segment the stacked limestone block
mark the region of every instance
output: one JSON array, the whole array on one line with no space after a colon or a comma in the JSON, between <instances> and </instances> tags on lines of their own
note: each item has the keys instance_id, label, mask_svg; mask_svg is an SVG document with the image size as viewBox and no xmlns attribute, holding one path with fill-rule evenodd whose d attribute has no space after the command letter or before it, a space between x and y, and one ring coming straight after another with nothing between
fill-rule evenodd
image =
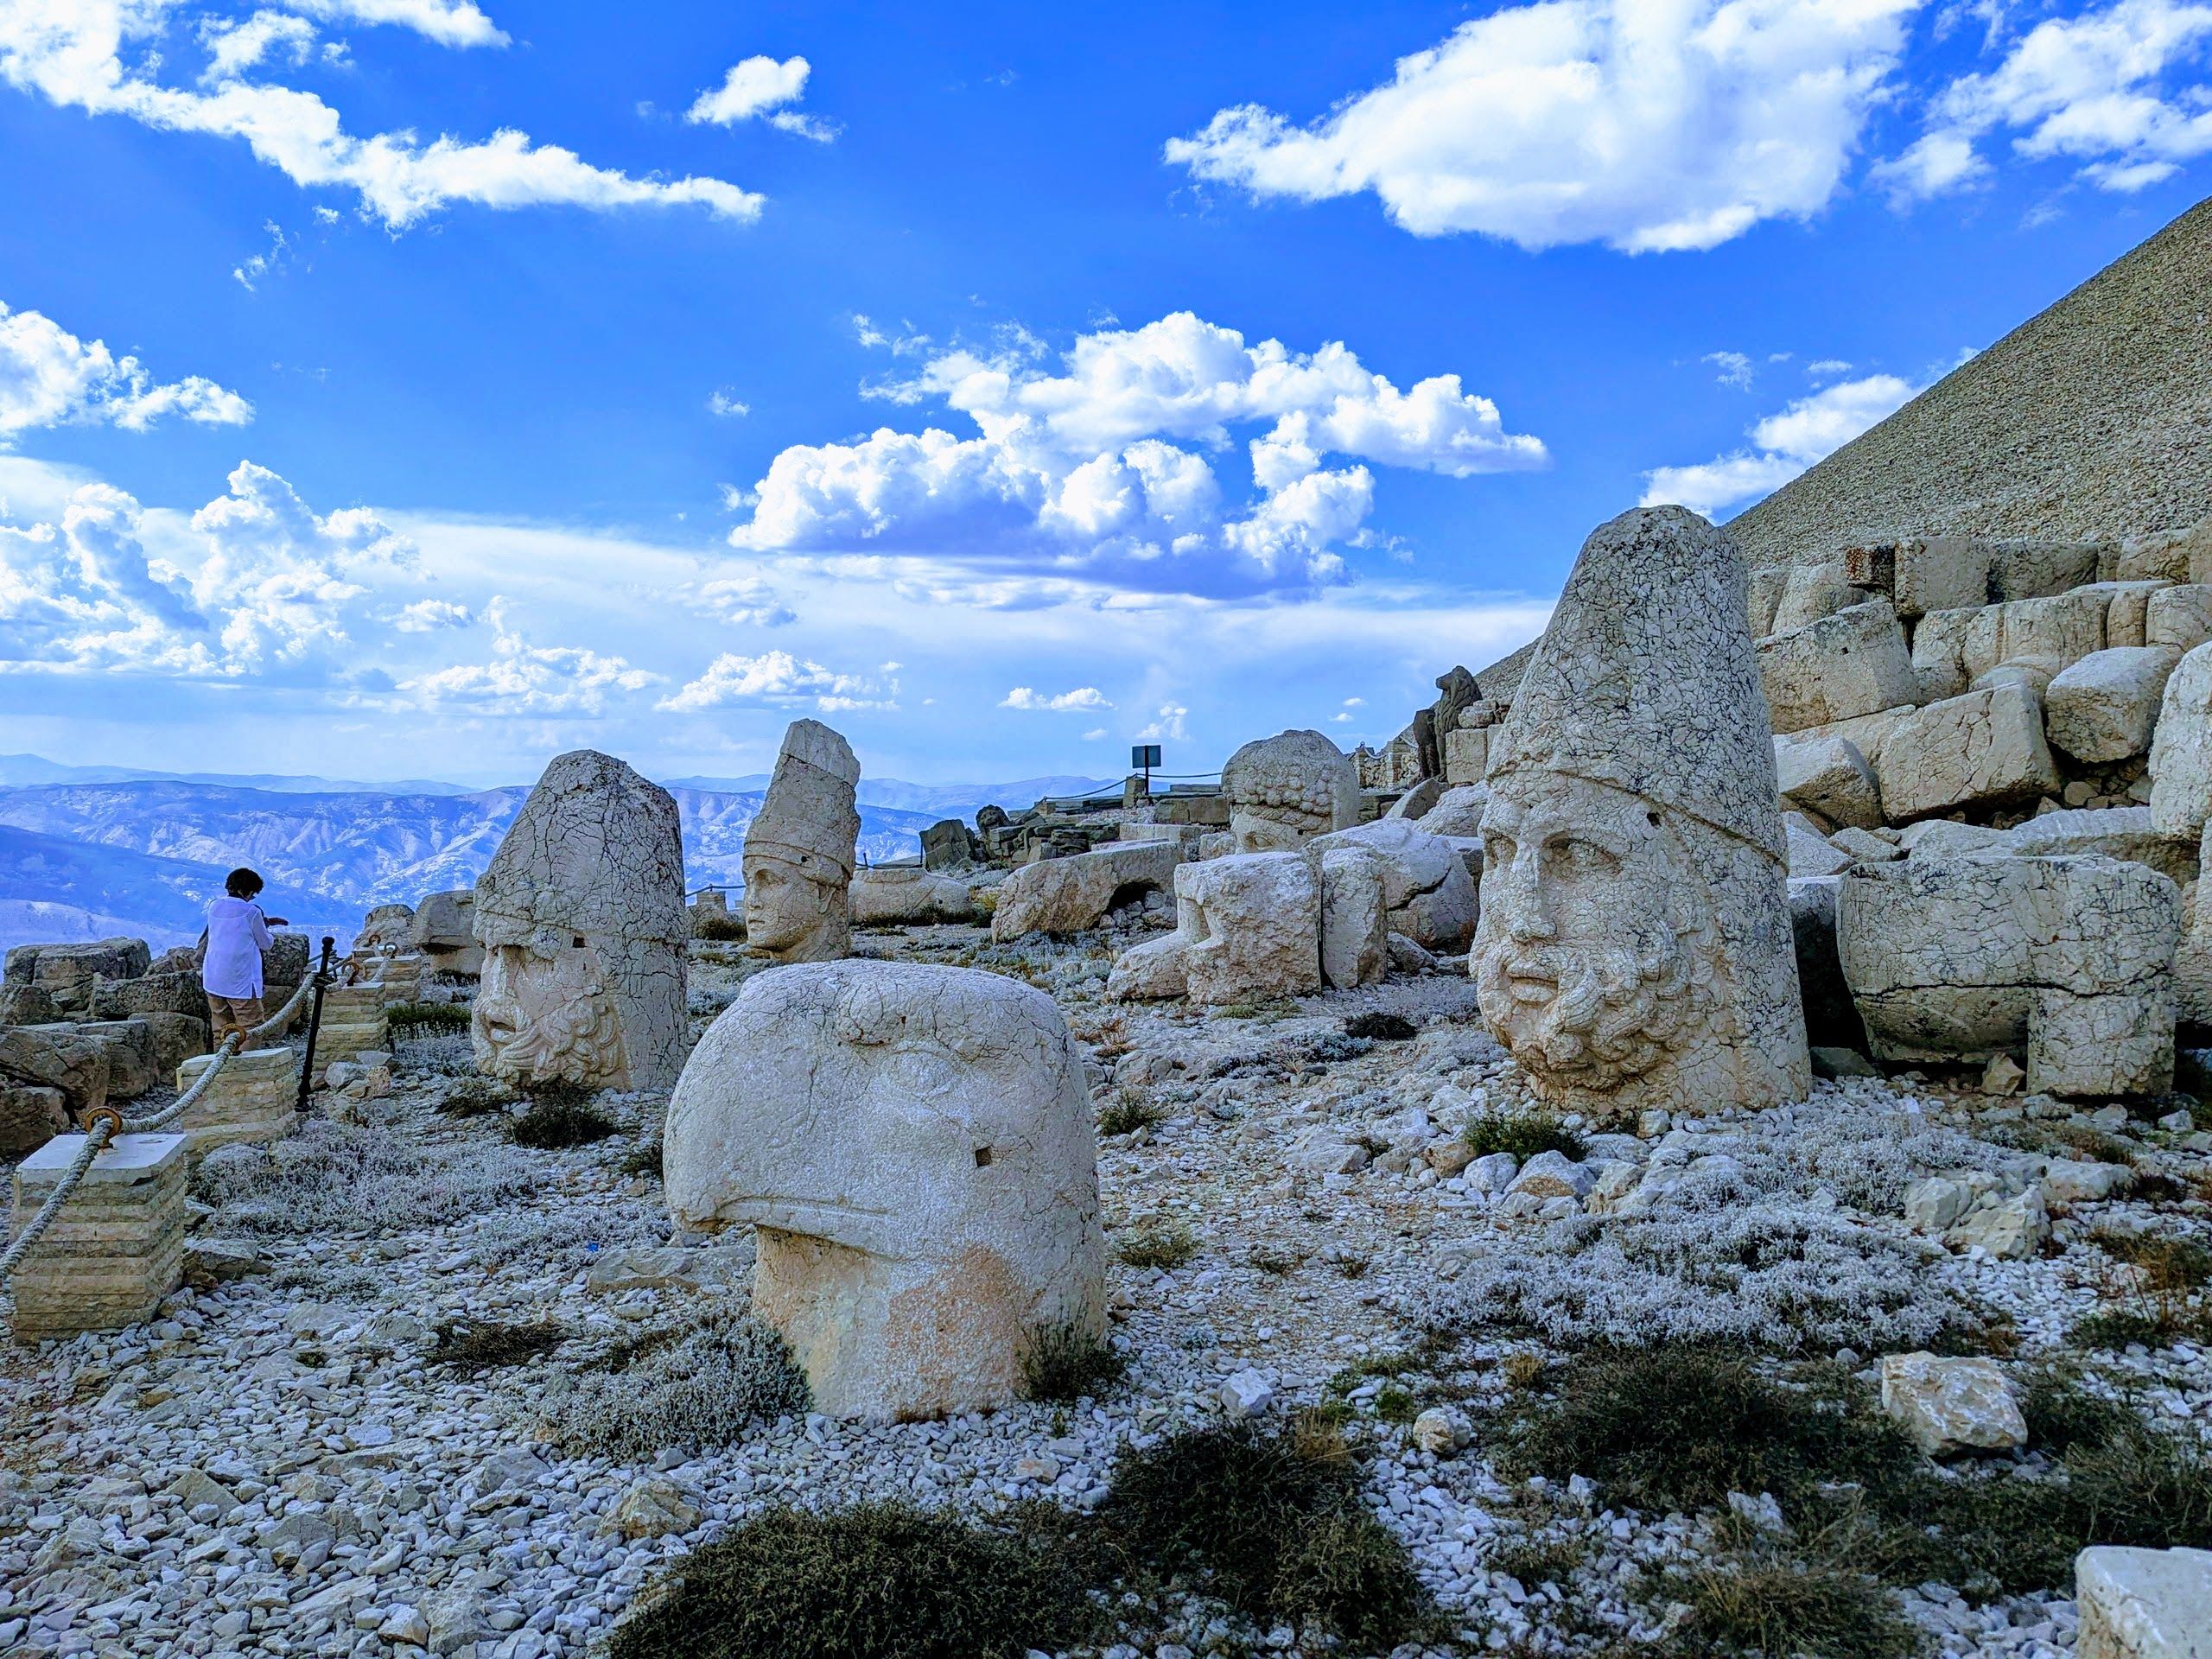
<instances>
[{"instance_id":1,"label":"stacked limestone block","mask_svg":"<svg viewBox=\"0 0 2212 1659\"><path fill-rule=\"evenodd\" d=\"M202 1096L174 1123L186 1139L188 1155L194 1164L216 1147L239 1142L265 1142L283 1137L296 1127L300 1050L281 1046L233 1054ZM175 1074L180 1094L193 1086L216 1061L213 1055L187 1059Z\"/></svg>"},{"instance_id":2,"label":"stacked limestone block","mask_svg":"<svg viewBox=\"0 0 2212 1659\"><path fill-rule=\"evenodd\" d=\"M185 1245L188 1156L185 1135L173 1134L120 1135L97 1156L48 1230L29 1252L14 1274L14 1333L21 1342L122 1328L150 1319L162 1300L181 1282ZM83 1136L58 1136L18 1166L14 1179L16 1214L26 1220L48 1199L83 1147Z\"/></svg>"},{"instance_id":3,"label":"stacked limestone block","mask_svg":"<svg viewBox=\"0 0 2212 1659\"><path fill-rule=\"evenodd\" d=\"M390 1050L389 1032L385 1010L394 999L383 985L369 984L328 988L325 992L315 1058L319 1071L332 1064L355 1060L363 1052Z\"/></svg>"}]
</instances>

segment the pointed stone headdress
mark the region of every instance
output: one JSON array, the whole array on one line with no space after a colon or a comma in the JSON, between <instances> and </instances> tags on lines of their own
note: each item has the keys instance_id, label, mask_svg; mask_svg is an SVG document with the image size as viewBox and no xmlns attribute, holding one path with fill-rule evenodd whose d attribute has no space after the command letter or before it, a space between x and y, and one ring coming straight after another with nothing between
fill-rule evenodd
<instances>
[{"instance_id":1,"label":"pointed stone headdress","mask_svg":"<svg viewBox=\"0 0 2212 1659\"><path fill-rule=\"evenodd\" d=\"M1783 855L1770 718L1746 621L1748 574L1744 558L1726 532L1680 506L1630 511L1597 528L1584 545L1516 696L1488 770L1492 787L1522 770L1555 772L1610 785L1692 817L1781 861Z\"/></svg>"},{"instance_id":2,"label":"pointed stone headdress","mask_svg":"<svg viewBox=\"0 0 2212 1659\"><path fill-rule=\"evenodd\" d=\"M760 810L747 829L746 853L774 857L810 874L825 886L841 887L849 882L854 870L860 823L855 799L861 768L849 744L838 733L817 721L801 719L788 728Z\"/></svg>"}]
</instances>

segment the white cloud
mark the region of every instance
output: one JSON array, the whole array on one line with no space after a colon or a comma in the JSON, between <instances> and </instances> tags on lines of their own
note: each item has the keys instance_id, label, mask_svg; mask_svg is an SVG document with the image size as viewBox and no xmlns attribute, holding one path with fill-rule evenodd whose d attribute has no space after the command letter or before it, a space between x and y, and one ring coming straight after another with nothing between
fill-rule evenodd
<instances>
[{"instance_id":1,"label":"white cloud","mask_svg":"<svg viewBox=\"0 0 2212 1659\"><path fill-rule=\"evenodd\" d=\"M779 130L817 142L828 143L836 137L837 128L812 115L781 107L799 101L811 70L805 58L796 55L780 62L766 55L754 55L732 67L721 86L702 92L685 114L689 122L729 125L762 117Z\"/></svg>"},{"instance_id":2,"label":"white cloud","mask_svg":"<svg viewBox=\"0 0 2212 1659\"><path fill-rule=\"evenodd\" d=\"M331 22L393 25L413 30L443 46L458 48L506 45L510 40L472 0L281 0L287 9Z\"/></svg>"},{"instance_id":3,"label":"white cloud","mask_svg":"<svg viewBox=\"0 0 2212 1659\"><path fill-rule=\"evenodd\" d=\"M1153 742L1169 741L1185 741L1188 738L1187 718L1190 711L1187 707L1170 702L1161 704L1156 719L1141 728L1134 734L1137 741Z\"/></svg>"},{"instance_id":4,"label":"white cloud","mask_svg":"<svg viewBox=\"0 0 2212 1659\"><path fill-rule=\"evenodd\" d=\"M62 424L111 423L136 432L172 415L203 424L241 425L251 421L252 407L243 397L200 376L168 384L156 383L133 356L115 357L102 340L84 341L36 310L13 311L0 302L0 448L23 431Z\"/></svg>"},{"instance_id":5,"label":"white cloud","mask_svg":"<svg viewBox=\"0 0 2212 1659\"><path fill-rule=\"evenodd\" d=\"M1828 378L1849 372L1853 365L1850 361L1837 359L1821 359L1807 364L1805 372L1809 378Z\"/></svg>"},{"instance_id":6,"label":"white cloud","mask_svg":"<svg viewBox=\"0 0 2212 1659\"><path fill-rule=\"evenodd\" d=\"M508 624L506 601L495 596L487 613L495 631L493 659L482 664L458 664L401 681L401 689L431 704L461 703L501 715L563 714L599 715L604 711L613 693L638 691L663 680L663 676L633 667L622 658L574 647L534 647Z\"/></svg>"},{"instance_id":7,"label":"white cloud","mask_svg":"<svg viewBox=\"0 0 2212 1659\"><path fill-rule=\"evenodd\" d=\"M1350 713L1340 711L1330 716L1331 721L1335 723L1349 723L1354 718Z\"/></svg>"},{"instance_id":8,"label":"white cloud","mask_svg":"<svg viewBox=\"0 0 2212 1659\"><path fill-rule=\"evenodd\" d=\"M208 67L200 78L204 84L233 79L268 58L282 54L296 65L305 63L319 35L315 27L303 17L262 9L243 21L208 17L199 20L198 36L211 56Z\"/></svg>"},{"instance_id":9,"label":"white cloud","mask_svg":"<svg viewBox=\"0 0 2212 1659\"><path fill-rule=\"evenodd\" d=\"M1752 363L1746 354L1733 351L1716 351L1704 355L1700 361L1715 366L1718 371L1716 378L1720 384L1747 390L1752 385L1754 373Z\"/></svg>"},{"instance_id":10,"label":"white cloud","mask_svg":"<svg viewBox=\"0 0 2212 1659\"><path fill-rule=\"evenodd\" d=\"M1256 196L1317 200L1373 190L1395 223L1419 236L1475 232L1535 249L1596 240L1628 252L1713 248L1768 219L1810 216L1833 198L1904 48L1906 21L1922 0L1542 0L1464 22L1440 45L1399 60L1391 81L1351 98L1309 127L1252 104L1221 110L1198 135L1169 142L1165 156L1204 179L1243 186Z\"/></svg>"},{"instance_id":11,"label":"white cloud","mask_svg":"<svg viewBox=\"0 0 2212 1659\"><path fill-rule=\"evenodd\" d=\"M1921 389L1894 375L1877 374L1827 386L1758 422L1750 430L1752 447L1701 464L1659 467L1647 474L1643 505L1676 504L1713 518L1736 504L1768 494L1898 409Z\"/></svg>"},{"instance_id":12,"label":"white cloud","mask_svg":"<svg viewBox=\"0 0 2212 1659\"><path fill-rule=\"evenodd\" d=\"M730 625L772 627L787 625L796 620L796 613L782 602L771 585L757 577L728 577L710 579L687 590L683 597L693 610Z\"/></svg>"},{"instance_id":13,"label":"white cloud","mask_svg":"<svg viewBox=\"0 0 2212 1659\"><path fill-rule=\"evenodd\" d=\"M426 633L472 626L475 616L467 606L445 600L424 599L407 604L392 614L390 623L398 632L404 633Z\"/></svg>"},{"instance_id":14,"label":"white cloud","mask_svg":"<svg viewBox=\"0 0 2212 1659\"><path fill-rule=\"evenodd\" d=\"M1352 696L1344 699L1343 707L1348 709L1354 709L1365 706L1365 699L1358 696Z\"/></svg>"},{"instance_id":15,"label":"white cloud","mask_svg":"<svg viewBox=\"0 0 2212 1659\"><path fill-rule=\"evenodd\" d=\"M886 689L864 677L838 672L780 650L750 657L730 653L718 654L702 674L655 706L669 712L698 712L727 706L749 704L788 708L809 703L823 711L895 708L896 684Z\"/></svg>"},{"instance_id":16,"label":"white cloud","mask_svg":"<svg viewBox=\"0 0 2212 1659\"><path fill-rule=\"evenodd\" d=\"M1137 563L1224 553L1257 577L1327 582L1343 571L1338 545L1357 541L1373 505L1373 476L1367 467L1326 467L1334 454L1458 477L1542 466L1548 457L1539 439L1508 433L1492 401L1465 391L1457 374L1435 375L1402 391L1338 342L1306 355L1270 340L1257 343L1183 312L1138 328L1079 334L1057 374L1039 366L1026 330L991 358L957 349L929 357L912 379L883 391L900 403L934 399L972 420L981 435L963 438L934 426L915 434L883 427L859 442L791 446L777 455L756 488L752 518L731 532L732 544L756 551L929 550L955 547L1065 565L1111 559ZM1227 449L1235 425L1264 427L1248 446L1259 498L1237 518L1204 450ZM891 343L862 318L861 335Z\"/></svg>"},{"instance_id":17,"label":"white cloud","mask_svg":"<svg viewBox=\"0 0 2212 1659\"><path fill-rule=\"evenodd\" d=\"M1082 734L1082 740L1086 742L1102 741L1109 734L1106 728L1094 728Z\"/></svg>"},{"instance_id":18,"label":"white cloud","mask_svg":"<svg viewBox=\"0 0 2212 1659\"><path fill-rule=\"evenodd\" d=\"M156 82L159 50L139 50L166 30L175 0L49 0L49 3L0 7L0 80L64 107L125 117L157 130L243 139L254 155L304 188L340 188L358 193L363 212L394 229L404 228L455 201L502 209L565 204L601 211L633 206L696 205L720 217L747 222L759 217L764 198L717 179L693 175L666 181L594 167L564 148L535 143L510 128L475 143L442 136L426 145L404 130L362 139L345 131L337 112L310 92L226 78L202 93ZM430 21L435 15L460 19L465 9L395 2L388 10ZM126 46L139 61L124 63Z\"/></svg>"},{"instance_id":19,"label":"white cloud","mask_svg":"<svg viewBox=\"0 0 2212 1659\"><path fill-rule=\"evenodd\" d=\"M1013 709L1062 712L1084 712L1113 709L1114 705L1095 687L1084 686L1057 695L1041 695L1027 686L1016 686L1001 701L1000 707Z\"/></svg>"},{"instance_id":20,"label":"white cloud","mask_svg":"<svg viewBox=\"0 0 2212 1659\"><path fill-rule=\"evenodd\" d=\"M710 395L707 405L710 412L718 416L726 417L742 417L751 414L750 405L722 390L717 390Z\"/></svg>"},{"instance_id":21,"label":"white cloud","mask_svg":"<svg viewBox=\"0 0 2212 1659\"><path fill-rule=\"evenodd\" d=\"M2010 133L2012 149L2025 160L2072 159L2079 178L2106 190L2129 194L2171 177L2184 163L2212 153L2212 86L2196 73L2212 47L2212 6L2180 0L2117 0L2114 4L2040 22L2011 46L1996 68L1955 79L1933 103L1928 132L1877 173L1899 201L1931 198L1979 184L1993 172L1976 146L1999 130Z\"/></svg>"}]
</instances>

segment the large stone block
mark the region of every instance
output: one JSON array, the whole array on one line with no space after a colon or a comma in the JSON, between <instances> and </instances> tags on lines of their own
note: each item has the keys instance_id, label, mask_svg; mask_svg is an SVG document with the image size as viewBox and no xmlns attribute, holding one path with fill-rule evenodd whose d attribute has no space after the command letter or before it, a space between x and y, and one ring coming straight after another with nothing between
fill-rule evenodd
<instances>
[{"instance_id":1,"label":"large stone block","mask_svg":"<svg viewBox=\"0 0 2212 1659\"><path fill-rule=\"evenodd\" d=\"M958 818L939 821L921 832L920 838L924 868L932 871L959 869L976 861L975 849L967 825Z\"/></svg>"},{"instance_id":2,"label":"large stone block","mask_svg":"<svg viewBox=\"0 0 2212 1659\"><path fill-rule=\"evenodd\" d=\"M1785 804L1816 815L1836 827L1873 828L1883 822L1878 787L1872 767L1856 746L1840 736L1777 736L1773 742L1780 796Z\"/></svg>"},{"instance_id":3,"label":"large stone block","mask_svg":"<svg viewBox=\"0 0 2212 1659\"><path fill-rule=\"evenodd\" d=\"M109 1060L108 1096L111 1099L132 1099L147 1092L168 1075L162 1068L150 1027L142 1020L87 1022L76 1027L79 1034L103 1046Z\"/></svg>"},{"instance_id":4,"label":"large stone block","mask_svg":"<svg viewBox=\"0 0 2212 1659\"><path fill-rule=\"evenodd\" d=\"M1866 596L1852 584L1845 559L1790 566L1765 633L1781 633L1792 631L1863 601Z\"/></svg>"},{"instance_id":5,"label":"large stone block","mask_svg":"<svg viewBox=\"0 0 2212 1659\"><path fill-rule=\"evenodd\" d=\"M1855 866L1842 877L1838 914L1839 956L1877 1058L1891 1063L1978 1063L2025 1047L2029 1090L2062 1095L2158 1094L2171 1085L2174 1046L2174 962L2181 929L2181 896L2172 882L2145 866L2097 857L1936 856L1922 851L1900 862Z\"/></svg>"},{"instance_id":6,"label":"large stone block","mask_svg":"<svg viewBox=\"0 0 2212 1659\"><path fill-rule=\"evenodd\" d=\"M750 1224L758 1239L753 1311L783 1334L808 1376L817 1409L834 1416L895 1421L994 1408L1016 1398L1026 1351L1052 1333L1102 1334L1106 1315L1092 1109L1079 1052L1051 997L1001 976L946 967L849 960L788 967L752 977L695 1049L671 1096L664 1142L667 1203L679 1225L709 1232Z\"/></svg>"},{"instance_id":7,"label":"large stone block","mask_svg":"<svg viewBox=\"0 0 2212 1659\"><path fill-rule=\"evenodd\" d=\"M964 921L975 917L974 894L964 883L925 868L906 867L856 871L849 889L852 918L858 926L880 926Z\"/></svg>"},{"instance_id":8,"label":"large stone block","mask_svg":"<svg viewBox=\"0 0 2212 1659\"><path fill-rule=\"evenodd\" d=\"M67 1133L72 1126L62 1091L49 1086L0 1081L0 1154L16 1156L36 1150L56 1135Z\"/></svg>"},{"instance_id":9,"label":"large stone block","mask_svg":"<svg viewBox=\"0 0 2212 1659\"><path fill-rule=\"evenodd\" d=\"M2156 829L2167 835L2194 836L2212 816L2212 642L2186 652L2165 683L2149 760L2152 790L2150 804Z\"/></svg>"},{"instance_id":10,"label":"large stone block","mask_svg":"<svg viewBox=\"0 0 2212 1659\"><path fill-rule=\"evenodd\" d=\"M1000 887L992 922L993 938L1003 943L1034 931L1061 936L1099 928L1115 908L1140 901L1150 893L1171 892L1185 855L1180 839L1163 842L1118 842L1070 857L1046 860L1016 869Z\"/></svg>"},{"instance_id":11,"label":"large stone block","mask_svg":"<svg viewBox=\"0 0 2212 1659\"><path fill-rule=\"evenodd\" d=\"M1422 825L1398 819L1384 819L1315 839L1307 850L1323 850L1357 845L1376 853L1382 861L1385 880L1386 931L1399 932L1436 954L1459 954L1467 948L1479 917L1476 877L1469 871L1464 849L1453 840L1430 833Z\"/></svg>"},{"instance_id":12,"label":"large stone block","mask_svg":"<svg viewBox=\"0 0 2212 1659\"><path fill-rule=\"evenodd\" d=\"M1369 847L1351 843L1320 851L1318 864L1320 884L1320 962L1323 978L1329 986L1347 989L1382 977L1387 971L1389 927L1386 894L1390 875L1382 855Z\"/></svg>"},{"instance_id":13,"label":"large stone block","mask_svg":"<svg viewBox=\"0 0 2212 1659\"><path fill-rule=\"evenodd\" d=\"M89 1012L95 981L134 978L147 973L152 957L144 940L113 938L96 942L19 947L8 956L11 982L29 983L46 992L63 1013Z\"/></svg>"},{"instance_id":14,"label":"large stone block","mask_svg":"<svg viewBox=\"0 0 2212 1659\"><path fill-rule=\"evenodd\" d=\"M2092 763L2111 763L2148 753L2159 713L2164 689L2180 658L2177 652L2161 647L2120 646L2093 652L2053 677L2044 694L2045 730L2050 743L2078 760Z\"/></svg>"},{"instance_id":15,"label":"large stone block","mask_svg":"<svg viewBox=\"0 0 2212 1659\"><path fill-rule=\"evenodd\" d=\"M1237 855L1182 866L1175 872L1178 922L1187 991L1193 1001L1211 1005L1306 995L1321 988L1319 885L1311 861L1302 853L1280 852Z\"/></svg>"},{"instance_id":16,"label":"large stone block","mask_svg":"<svg viewBox=\"0 0 2212 1659\"><path fill-rule=\"evenodd\" d=\"M2184 653L2212 639L2212 584L2192 583L2159 589L2149 597L2145 627L2145 645L2171 647Z\"/></svg>"},{"instance_id":17,"label":"large stone block","mask_svg":"<svg viewBox=\"0 0 2212 1659\"><path fill-rule=\"evenodd\" d=\"M2147 805L2118 808L2062 810L2030 817L2001 836L2002 845L2017 855L2030 856L2094 855L2144 864L2183 886L2196 880L2199 862L2196 840L2159 834Z\"/></svg>"},{"instance_id":18,"label":"large stone block","mask_svg":"<svg viewBox=\"0 0 2212 1659\"><path fill-rule=\"evenodd\" d=\"M2058 788L2059 777L2045 739L2038 700L2030 688L2016 683L1972 692L1919 709L1898 721L1883 739L1874 761L1884 811L1892 823L1980 805L2028 800Z\"/></svg>"},{"instance_id":19,"label":"large stone block","mask_svg":"<svg viewBox=\"0 0 2212 1659\"><path fill-rule=\"evenodd\" d=\"M2075 1599L2080 1619L2075 1659L2212 1659L2212 1551L2182 1548L2165 1549L2099 1546L2083 1549L2075 1560Z\"/></svg>"},{"instance_id":20,"label":"large stone block","mask_svg":"<svg viewBox=\"0 0 2212 1659\"><path fill-rule=\"evenodd\" d=\"M1486 773L1492 728L1463 728L1445 733L1442 738L1444 782L1450 786L1479 784Z\"/></svg>"},{"instance_id":21,"label":"large stone block","mask_svg":"<svg viewBox=\"0 0 2212 1659\"><path fill-rule=\"evenodd\" d=\"M1898 619L1888 602L1878 600L1853 605L1758 643L1758 663L1774 731L1787 734L1916 702L1920 686Z\"/></svg>"},{"instance_id":22,"label":"large stone block","mask_svg":"<svg viewBox=\"0 0 2212 1659\"><path fill-rule=\"evenodd\" d=\"M54 1088L63 1095L71 1116L78 1117L107 1103L110 1077L110 1054L107 1046L80 1034L71 1026L0 1027L0 1078Z\"/></svg>"},{"instance_id":23,"label":"large stone block","mask_svg":"<svg viewBox=\"0 0 2212 1659\"><path fill-rule=\"evenodd\" d=\"M209 1004L197 969L188 972L150 972L137 979L98 981L92 993L92 1013L101 1020L120 1020L157 1012L206 1018Z\"/></svg>"},{"instance_id":24,"label":"large stone block","mask_svg":"<svg viewBox=\"0 0 2212 1659\"><path fill-rule=\"evenodd\" d=\"M47 1234L33 1247L13 1274L14 1334L21 1342L124 1327L146 1320L181 1281L186 1228L187 1158L184 1136L171 1134L119 1135L96 1157ZM59 1135L18 1166L13 1177L16 1213L29 1217L50 1196L84 1145L81 1135Z\"/></svg>"}]
</instances>

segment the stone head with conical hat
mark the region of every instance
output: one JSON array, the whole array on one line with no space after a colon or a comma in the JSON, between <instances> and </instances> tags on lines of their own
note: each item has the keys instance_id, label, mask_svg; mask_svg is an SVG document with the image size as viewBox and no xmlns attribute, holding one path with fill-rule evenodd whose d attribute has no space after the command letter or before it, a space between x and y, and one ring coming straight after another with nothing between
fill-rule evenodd
<instances>
[{"instance_id":1,"label":"stone head with conical hat","mask_svg":"<svg viewBox=\"0 0 2212 1659\"><path fill-rule=\"evenodd\" d=\"M1485 1020L1548 1101L1611 1115L1656 1107L1690 1112L1802 1098L1809 1084L1769 716L1746 622L1747 568L1727 534L1681 507L1630 512L1599 527L1586 542L1495 747L1490 769L1481 916L1470 962Z\"/></svg>"},{"instance_id":2,"label":"stone head with conical hat","mask_svg":"<svg viewBox=\"0 0 2212 1659\"><path fill-rule=\"evenodd\" d=\"M788 728L760 810L747 830L744 849L745 913L748 943L780 962L826 961L850 955L849 891L860 823L855 797L861 768L843 737L817 721L800 720Z\"/></svg>"}]
</instances>

